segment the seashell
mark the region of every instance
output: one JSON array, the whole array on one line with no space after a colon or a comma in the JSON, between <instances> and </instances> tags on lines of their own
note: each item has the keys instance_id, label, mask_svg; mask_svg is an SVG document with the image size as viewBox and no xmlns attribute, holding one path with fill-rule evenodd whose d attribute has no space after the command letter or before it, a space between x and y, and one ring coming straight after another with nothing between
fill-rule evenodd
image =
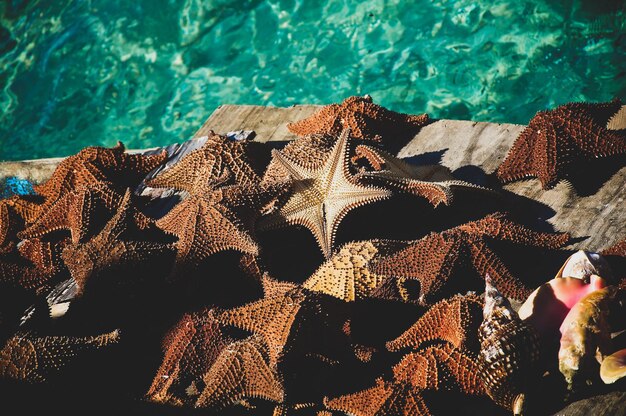
<instances>
[{"instance_id":1,"label":"seashell","mask_svg":"<svg viewBox=\"0 0 626 416\"><path fill-rule=\"evenodd\" d=\"M579 250L568 258L554 278L572 277L585 280L584 281L588 282L591 275L596 275L601 276L611 282L613 278L611 269L608 263L604 257L598 253L581 250Z\"/></svg>"},{"instance_id":2,"label":"seashell","mask_svg":"<svg viewBox=\"0 0 626 416\"><path fill-rule=\"evenodd\" d=\"M607 320L609 307L617 292L617 287L609 286L602 289L592 292L580 300L568 313L560 328L561 336L558 356L559 360L559 370L564 376L570 390L576 385L592 379L597 376L598 364L611 348L611 335Z\"/></svg>"},{"instance_id":3,"label":"seashell","mask_svg":"<svg viewBox=\"0 0 626 416\"><path fill-rule=\"evenodd\" d=\"M570 310L577 302L588 294L608 286L608 282L600 276L592 275L588 283L576 277L555 278L547 282L535 290L527 299L518 310L520 318L531 324L537 331L542 340L558 339L560 336L559 329L563 321Z\"/></svg>"},{"instance_id":4,"label":"seashell","mask_svg":"<svg viewBox=\"0 0 626 416\"><path fill-rule=\"evenodd\" d=\"M511 307L509 302L492 284L490 277L486 275L485 305L483 311L483 321L479 329L479 339L481 343L479 358L479 365L486 392L497 404L511 411L516 415L522 414L525 407L526 396L535 378L539 377L539 338L533 327L520 319L518 315Z\"/></svg>"},{"instance_id":5,"label":"seashell","mask_svg":"<svg viewBox=\"0 0 626 416\"><path fill-rule=\"evenodd\" d=\"M610 384L626 376L626 349L622 349L604 358L600 367L600 377L605 384Z\"/></svg>"}]
</instances>

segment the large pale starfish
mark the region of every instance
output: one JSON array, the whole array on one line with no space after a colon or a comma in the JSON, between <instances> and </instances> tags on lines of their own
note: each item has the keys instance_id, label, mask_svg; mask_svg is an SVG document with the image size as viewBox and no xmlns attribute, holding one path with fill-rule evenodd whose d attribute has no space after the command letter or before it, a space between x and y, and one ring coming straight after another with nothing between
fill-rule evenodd
<instances>
[{"instance_id":1,"label":"large pale starfish","mask_svg":"<svg viewBox=\"0 0 626 416\"><path fill-rule=\"evenodd\" d=\"M273 151L273 157L289 173L293 180L293 194L286 204L280 208L279 212L265 219L261 226L267 229L296 224L301 225L309 229L313 234L325 256L329 256L332 250L336 232L341 221L349 211L357 207L383 199L391 196L391 192L387 190L370 186L359 185L350 174L347 167L348 153L349 130L345 129L342 133L325 163L320 168L312 169L294 162L278 151Z\"/></svg>"},{"instance_id":2,"label":"large pale starfish","mask_svg":"<svg viewBox=\"0 0 626 416\"><path fill-rule=\"evenodd\" d=\"M229 343L234 342L229 337L223 334L211 311L206 308L198 312L185 314L181 319L169 332L163 341L164 357L161 365L150 387L146 396L148 400L159 403L167 403L178 405L193 404L200 393L198 387L202 378L215 362L221 352Z\"/></svg>"},{"instance_id":3,"label":"large pale starfish","mask_svg":"<svg viewBox=\"0 0 626 416\"><path fill-rule=\"evenodd\" d=\"M120 335L118 330L96 336L75 337L67 336L40 336L31 332L21 332L13 336L0 351L0 377L32 383L41 383L62 372L63 368L80 356L105 348L118 343Z\"/></svg>"},{"instance_id":4,"label":"large pale starfish","mask_svg":"<svg viewBox=\"0 0 626 416\"><path fill-rule=\"evenodd\" d=\"M231 343L225 347L207 373L203 376L204 388L195 403L195 407L206 407L220 409L246 399L257 398L282 403L284 399L284 390L280 378L268 363L267 355L264 343L255 336Z\"/></svg>"},{"instance_id":5,"label":"large pale starfish","mask_svg":"<svg viewBox=\"0 0 626 416\"><path fill-rule=\"evenodd\" d=\"M206 143L201 148L191 152L170 168L165 170L154 178L145 183L149 186L155 188L169 188L186 191L192 194L200 194L204 192L208 184L214 183L228 173L232 174L231 182L240 185L256 185L260 180L260 176L265 166L264 162L266 150L262 144L254 142L235 142L223 136L218 135L211 131Z\"/></svg>"},{"instance_id":6,"label":"large pale starfish","mask_svg":"<svg viewBox=\"0 0 626 416\"><path fill-rule=\"evenodd\" d=\"M341 104L333 104L325 106L308 118L297 122L288 124L288 129L295 134L302 136L313 134L328 134L339 135L344 128L348 128L353 132L353 136L358 139L367 139L377 141L390 141L399 136L413 135L430 121L427 114L411 115L393 112L373 103L371 97L366 95L362 97L354 96L346 98Z\"/></svg>"},{"instance_id":7,"label":"large pale starfish","mask_svg":"<svg viewBox=\"0 0 626 416\"><path fill-rule=\"evenodd\" d=\"M132 205L130 191L127 191L116 214L110 219L99 233L87 242L68 245L62 253L62 257L77 285L78 293L82 293L90 279L103 273L114 275L116 279L120 279L119 273L124 270L123 274L132 273L133 269L149 266L158 268L157 264L167 267L170 257L173 253L173 248L171 244L163 242L168 240L168 235L160 230L146 218L145 222L149 226L143 229L135 219L141 215ZM146 239L160 236L160 239Z\"/></svg>"},{"instance_id":8,"label":"large pale starfish","mask_svg":"<svg viewBox=\"0 0 626 416\"><path fill-rule=\"evenodd\" d=\"M553 110L538 112L515 141L506 158L495 172L502 182L509 182L528 177L538 177L544 189L552 188L564 175L570 166L581 161L622 154L626 154L626 123L611 122L620 110L622 105L619 99L604 103L571 103L560 106Z\"/></svg>"},{"instance_id":9,"label":"large pale starfish","mask_svg":"<svg viewBox=\"0 0 626 416\"><path fill-rule=\"evenodd\" d=\"M365 145L359 145L355 150L356 158L365 158L374 170L359 173L358 178L368 179L382 185L425 198L436 208L441 202L448 206L453 198L453 190L463 188L488 193L493 191L470 183L454 179L449 169L440 165L426 165L418 166L410 164L381 150Z\"/></svg>"},{"instance_id":10,"label":"large pale starfish","mask_svg":"<svg viewBox=\"0 0 626 416\"><path fill-rule=\"evenodd\" d=\"M570 236L564 233L556 234L537 232L515 223L500 213L490 215L480 220L467 223L439 233L432 233L421 239L410 243L407 247L373 263L370 268L372 272L385 276L393 276L401 282L415 278L420 284L420 302L428 304L435 300L445 284L463 262L469 262L480 276L489 273L505 295L522 301L530 294L530 290L519 279L512 275L505 265L489 247L487 241L492 239L509 241L530 246L553 249L559 248L566 244Z\"/></svg>"}]
</instances>

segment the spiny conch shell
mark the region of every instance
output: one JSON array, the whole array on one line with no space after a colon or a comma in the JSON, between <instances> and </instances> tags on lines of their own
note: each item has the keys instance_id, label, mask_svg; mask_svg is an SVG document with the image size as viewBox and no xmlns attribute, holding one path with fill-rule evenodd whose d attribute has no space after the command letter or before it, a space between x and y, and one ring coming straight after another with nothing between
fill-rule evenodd
<instances>
[{"instance_id":1,"label":"spiny conch shell","mask_svg":"<svg viewBox=\"0 0 626 416\"><path fill-rule=\"evenodd\" d=\"M561 336L559 354L559 370L564 376L570 390L577 385L597 377L598 366L604 356L611 351L611 338L610 329L607 321L609 306L617 292L617 287L609 286L589 294L579 301L570 311L560 327Z\"/></svg>"},{"instance_id":2,"label":"spiny conch shell","mask_svg":"<svg viewBox=\"0 0 626 416\"><path fill-rule=\"evenodd\" d=\"M479 363L481 374L487 394L499 405L511 411L516 415L522 415L526 406L526 396L535 379L539 376L539 338L534 328L521 320L508 301L492 284L491 278L487 274L486 279L485 303L483 313L484 319L479 329L479 339L481 343L479 358Z\"/></svg>"},{"instance_id":3,"label":"spiny conch shell","mask_svg":"<svg viewBox=\"0 0 626 416\"><path fill-rule=\"evenodd\" d=\"M581 250L579 250L568 258L558 272L555 278L574 277L588 282L591 275L596 275L601 276L611 282L613 278L611 269L608 263L604 257L598 253Z\"/></svg>"},{"instance_id":4,"label":"spiny conch shell","mask_svg":"<svg viewBox=\"0 0 626 416\"><path fill-rule=\"evenodd\" d=\"M536 329L542 341L558 340L560 336L559 328L570 310L578 301L590 293L608 286L607 281L599 276L593 275L588 283L581 279L573 277L555 278L542 285L531 294L518 310L520 318L529 323Z\"/></svg>"},{"instance_id":5,"label":"spiny conch shell","mask_svg":"<svg viewBox=\"0 0 626 416\"><path fill-rule=\"evenodd\" d=\"M604 358L600 367L600 377L605 384L610 384L626 376L626 349L622 349Z\"/></svg>"}]
</instances>

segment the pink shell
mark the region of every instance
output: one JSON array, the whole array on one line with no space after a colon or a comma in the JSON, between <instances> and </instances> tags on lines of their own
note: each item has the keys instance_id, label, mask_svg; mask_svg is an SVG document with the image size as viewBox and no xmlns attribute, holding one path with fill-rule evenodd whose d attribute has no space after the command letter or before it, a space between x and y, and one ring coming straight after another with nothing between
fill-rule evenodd
<instances>
[{"instance_id":1,"label":"pink shell","mask_svg":"<svg viewBox=\"0 0 626 416\"><path fill-rule=\"evenodd\" d=\"M577 302L588 294L607 286L608 284L605 279L592 274L589 284L580 279L571 277L565 278L554 278L538 288L533 292L519 309L519 317L534 326L541 337L547 336L550 337L555 335L570 310Z\"/></svg>"}]
</instances>

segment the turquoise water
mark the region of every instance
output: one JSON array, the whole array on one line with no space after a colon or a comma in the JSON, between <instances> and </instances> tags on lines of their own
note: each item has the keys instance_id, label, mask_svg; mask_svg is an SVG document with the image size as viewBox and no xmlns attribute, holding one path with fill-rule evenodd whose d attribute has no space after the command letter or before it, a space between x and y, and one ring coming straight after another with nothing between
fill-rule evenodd
<instances>
[{"instance_id":1,"label":"turquoise water","mask_svg":"<svg viewBox=\"0 0 626 416\"><path fill-rule=\"evenodd\" d=\"M436 117L526 123L536 111L574 100L604 101L615 97L626 98L626 11L621 1L464 1L425 0L359 1L132 0L3 0L0 4L0 159L23 159L68 155L87 145L113 145L119 139L132 149L166 144L188 138L220 103L279 105L337 102L352 94L370 94L376 102L394 110L414 113L427 112Z\"/></svg>"}]
</instances>

